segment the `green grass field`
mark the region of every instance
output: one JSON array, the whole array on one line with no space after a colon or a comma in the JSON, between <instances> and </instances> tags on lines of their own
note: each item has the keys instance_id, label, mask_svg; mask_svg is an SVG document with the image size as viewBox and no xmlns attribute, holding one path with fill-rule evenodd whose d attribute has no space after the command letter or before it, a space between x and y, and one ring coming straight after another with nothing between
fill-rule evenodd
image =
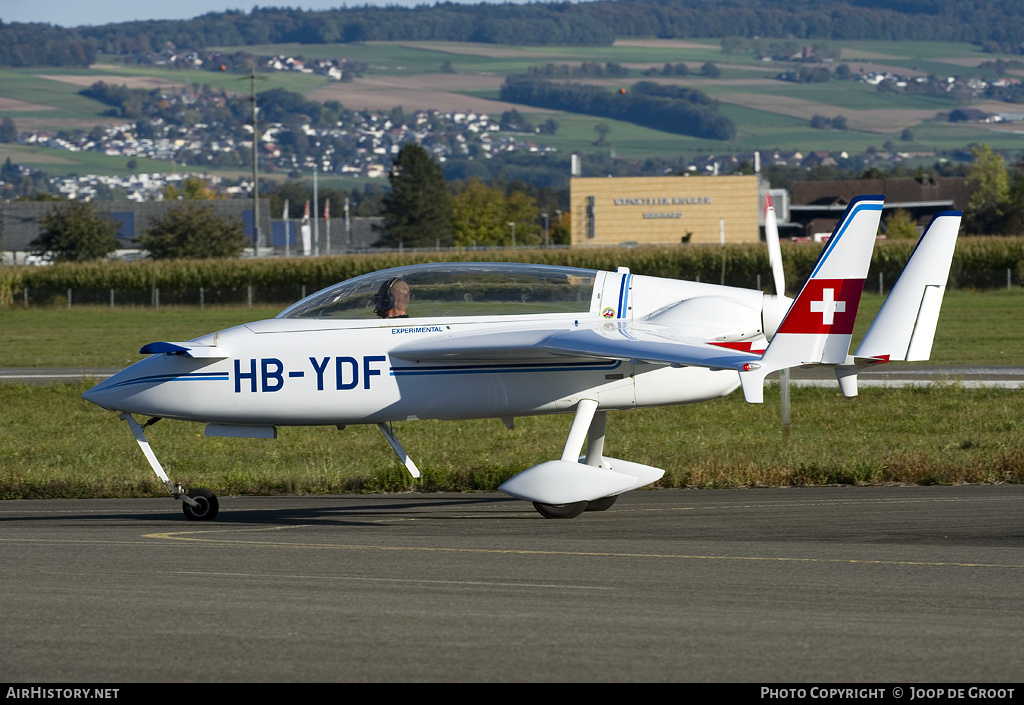
<instances>
[{"instance_id":1,"label":"green grass field","mask_svg":"<svg viewBox=\"0 0 1024 705\"><path fill-rule=\"evenodd\" d=\"M161 340L187 340L232 326L276 316L285 306L250 308L240 307L210 307L203 311L185 307L148 308L85 306L23 309L16 305L0 312L0 328L5 332L0 341L0 367L56 367L97 368L125 366L140 359L137 350L146 343ZM1024 290L1018 289L980 292L951 290L946 292L931 361L937 364L1021 364L1024 358ZM855 343L860 339L884 299L876 293L865 291L854 336Z\"/></svg>"},{"instance_id":2,"label":"green grass field","mask_svg":"<svg viewBox=\"0 0 1024 705\"><path fill-rule=\"evenodd\" d=\"M895 390L866 389L855 399L842 398L836 389L792 389L792 427L783 432L777 391L767 390L764 405L747 405L739 394L697 405L615 412L610 415L605 454L666 469L661 487L743 487L839 484L1024 482L1024 434L1018 390L969 390L952 383L944 387ZM394 430L423 472L422 480L412 480L373 426L281 428L277 440L205 438L202 424L166 421L150 428L146 433L169 476L189 486L206 486L223 495L250 494L492 490L518 471L560 455L572 416L518 418L512 432L497 420L394 423ZM39 387L2 384L0 398L5 410L5 433L0 436L0 498L19 498L164 495L124 422L78 397L89 384Z\"/></svg>"},{"instance_id":3,"label":"green grass field","mask_svg":"<svg viewBox=\"0 0 1024 705\"><path fill-rule=\"evenodd\" d=\"M844 399L835 388L793 390L791 429L782 431L778 392L768 389L764 405L748 405L739 394L702 404L612 413L606 454L667 469L661 487L742 487L834 484L1024 482L1024 426L1018 390L968 390L953 382L939 387L893 390L865 389L857 399ZM398 423L395 430L425 475L421 481L412 481L374 427L324 428L282 428L275 442L204 437L202 424L164 421L146 432L170 476L192 486L208 486L221 494L312 493L494 489L514 473L560 454L571 416L520 418L510 433L498 420ZM79 399L88 384L38 387L0 383L0 404L5 410L5 433L0 435L0 498L158 495L163 494L125 425L115 415ZM85 307L78 309L11 309L0 313L0 366L118 367L135 361L140 345L156 340L183 340L251 320L274 316L279 309L110 309ZM980 292L947 291L932 362L956 364L1019 364L1024 357L1024 290ZM864 294L856 341L882 301L878 295Z\"/></svg>"}]
</instances>

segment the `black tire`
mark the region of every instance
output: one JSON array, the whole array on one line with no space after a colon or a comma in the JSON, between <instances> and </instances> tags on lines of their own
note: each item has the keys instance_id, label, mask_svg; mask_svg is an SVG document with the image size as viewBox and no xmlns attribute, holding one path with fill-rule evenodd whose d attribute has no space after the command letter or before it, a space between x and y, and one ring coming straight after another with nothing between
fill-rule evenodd
<instances>
[{"instance_id":1,"label":"black tire","mask_svg":"<svg viewBox=\"0 0 1024 705\"><path fill-rule=\"evenodd\" d=\"M205 488L194 488L187 493L188 497L192 498L200 506L194 507L183 501L182 507L185 517L191 521L211 521L216 517L219 511L219 502L215 494L211 491Z\"/></svg>"},{"instance_id":2,"label":"black tire","mask_svg":"<svg viewBox=\"0 0 1024 705\"><path fill-rule=\"evenodd\" d=\"M535 508L540 514L546 518L555 519L570 519L578 517L587 507L588 502L583 501L559 505L546 504L535 502L533 504Z\"/></svg>"},{"instance_id":3,"label":"black tire","mask_svg":"<svg viewBox=\"0 0 1024 705\"><path fill-rule=\"evenodd\" d=\"M588 502L588 505L584 511L604 511L610 509L617 499L618 495L611 495Z\"/></svg>"}]
</instances>

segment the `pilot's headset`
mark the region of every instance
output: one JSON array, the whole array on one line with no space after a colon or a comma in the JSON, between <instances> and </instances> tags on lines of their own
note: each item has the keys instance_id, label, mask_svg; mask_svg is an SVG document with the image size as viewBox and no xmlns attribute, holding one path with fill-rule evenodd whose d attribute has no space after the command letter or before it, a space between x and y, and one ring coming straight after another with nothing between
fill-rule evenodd
<instances>
[{"instance_id":1,"label":"pilot's headset","mask_svg":"<svg viewBox=\"0 0 1024 705\"><path fill-rule=\"evenodd\" d=\"M395 307L395 298L391 290L394 285L402 279L395 277L382 284L374 298L375 302L375 314L380 318L385 318L387 312Z\"/></svg>"}]
</instances>

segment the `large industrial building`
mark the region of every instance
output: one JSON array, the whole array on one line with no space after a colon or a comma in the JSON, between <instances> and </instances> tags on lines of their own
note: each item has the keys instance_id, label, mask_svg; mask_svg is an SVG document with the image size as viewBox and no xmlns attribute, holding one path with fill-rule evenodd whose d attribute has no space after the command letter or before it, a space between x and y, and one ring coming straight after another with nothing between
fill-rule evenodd
<instances>
[{"instance_id":1,"label":"large industrial building","mask_svg":"<svg viewBox=\"0 0 1024 705\"><path fill-rule=\"evenodd\" d=\"M759 186L759 177L749 176L688 177L590 178L571 178L572 246L636 244L720 243L758 242L761 210L761 194L767 186Z\"/></svg>"}]
</instances>

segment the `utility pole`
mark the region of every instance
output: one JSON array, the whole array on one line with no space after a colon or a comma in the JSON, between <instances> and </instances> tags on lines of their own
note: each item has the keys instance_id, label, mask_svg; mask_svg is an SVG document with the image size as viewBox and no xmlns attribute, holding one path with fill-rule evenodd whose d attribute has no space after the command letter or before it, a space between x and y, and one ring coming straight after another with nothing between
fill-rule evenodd
<instances>
[{"instance_id":1,"label":"utility pole","mask_svg":"<svg viewBox=\"0 0 1024 705\"><path fill-rule=\"evenodd\" d=\"M259 222L259 198L258 193L259 189L258 172L258 144L259 138L257 116L257 104L255 88L256 74L255 59L251 64L251 73L250 77L251 91L252 123L253 132L252 151L253 186L253 219L254 229L253 252L254 258L259 256L260 227Z\"/></svg>"},{"instance_id":2,"label":"utility pole","mask_svg":"<svg viewBox=\"0 0 1024 705\"><path fill-rule=\"evenodd\" d=\"M320 256L320 245L318 225L319 218L318 197L318 184L317 180L318 170L318 165L314 163L313 172L313 198L314 200L313 215L314 249L314 256Z\"/></svg>"}]
</instances>

